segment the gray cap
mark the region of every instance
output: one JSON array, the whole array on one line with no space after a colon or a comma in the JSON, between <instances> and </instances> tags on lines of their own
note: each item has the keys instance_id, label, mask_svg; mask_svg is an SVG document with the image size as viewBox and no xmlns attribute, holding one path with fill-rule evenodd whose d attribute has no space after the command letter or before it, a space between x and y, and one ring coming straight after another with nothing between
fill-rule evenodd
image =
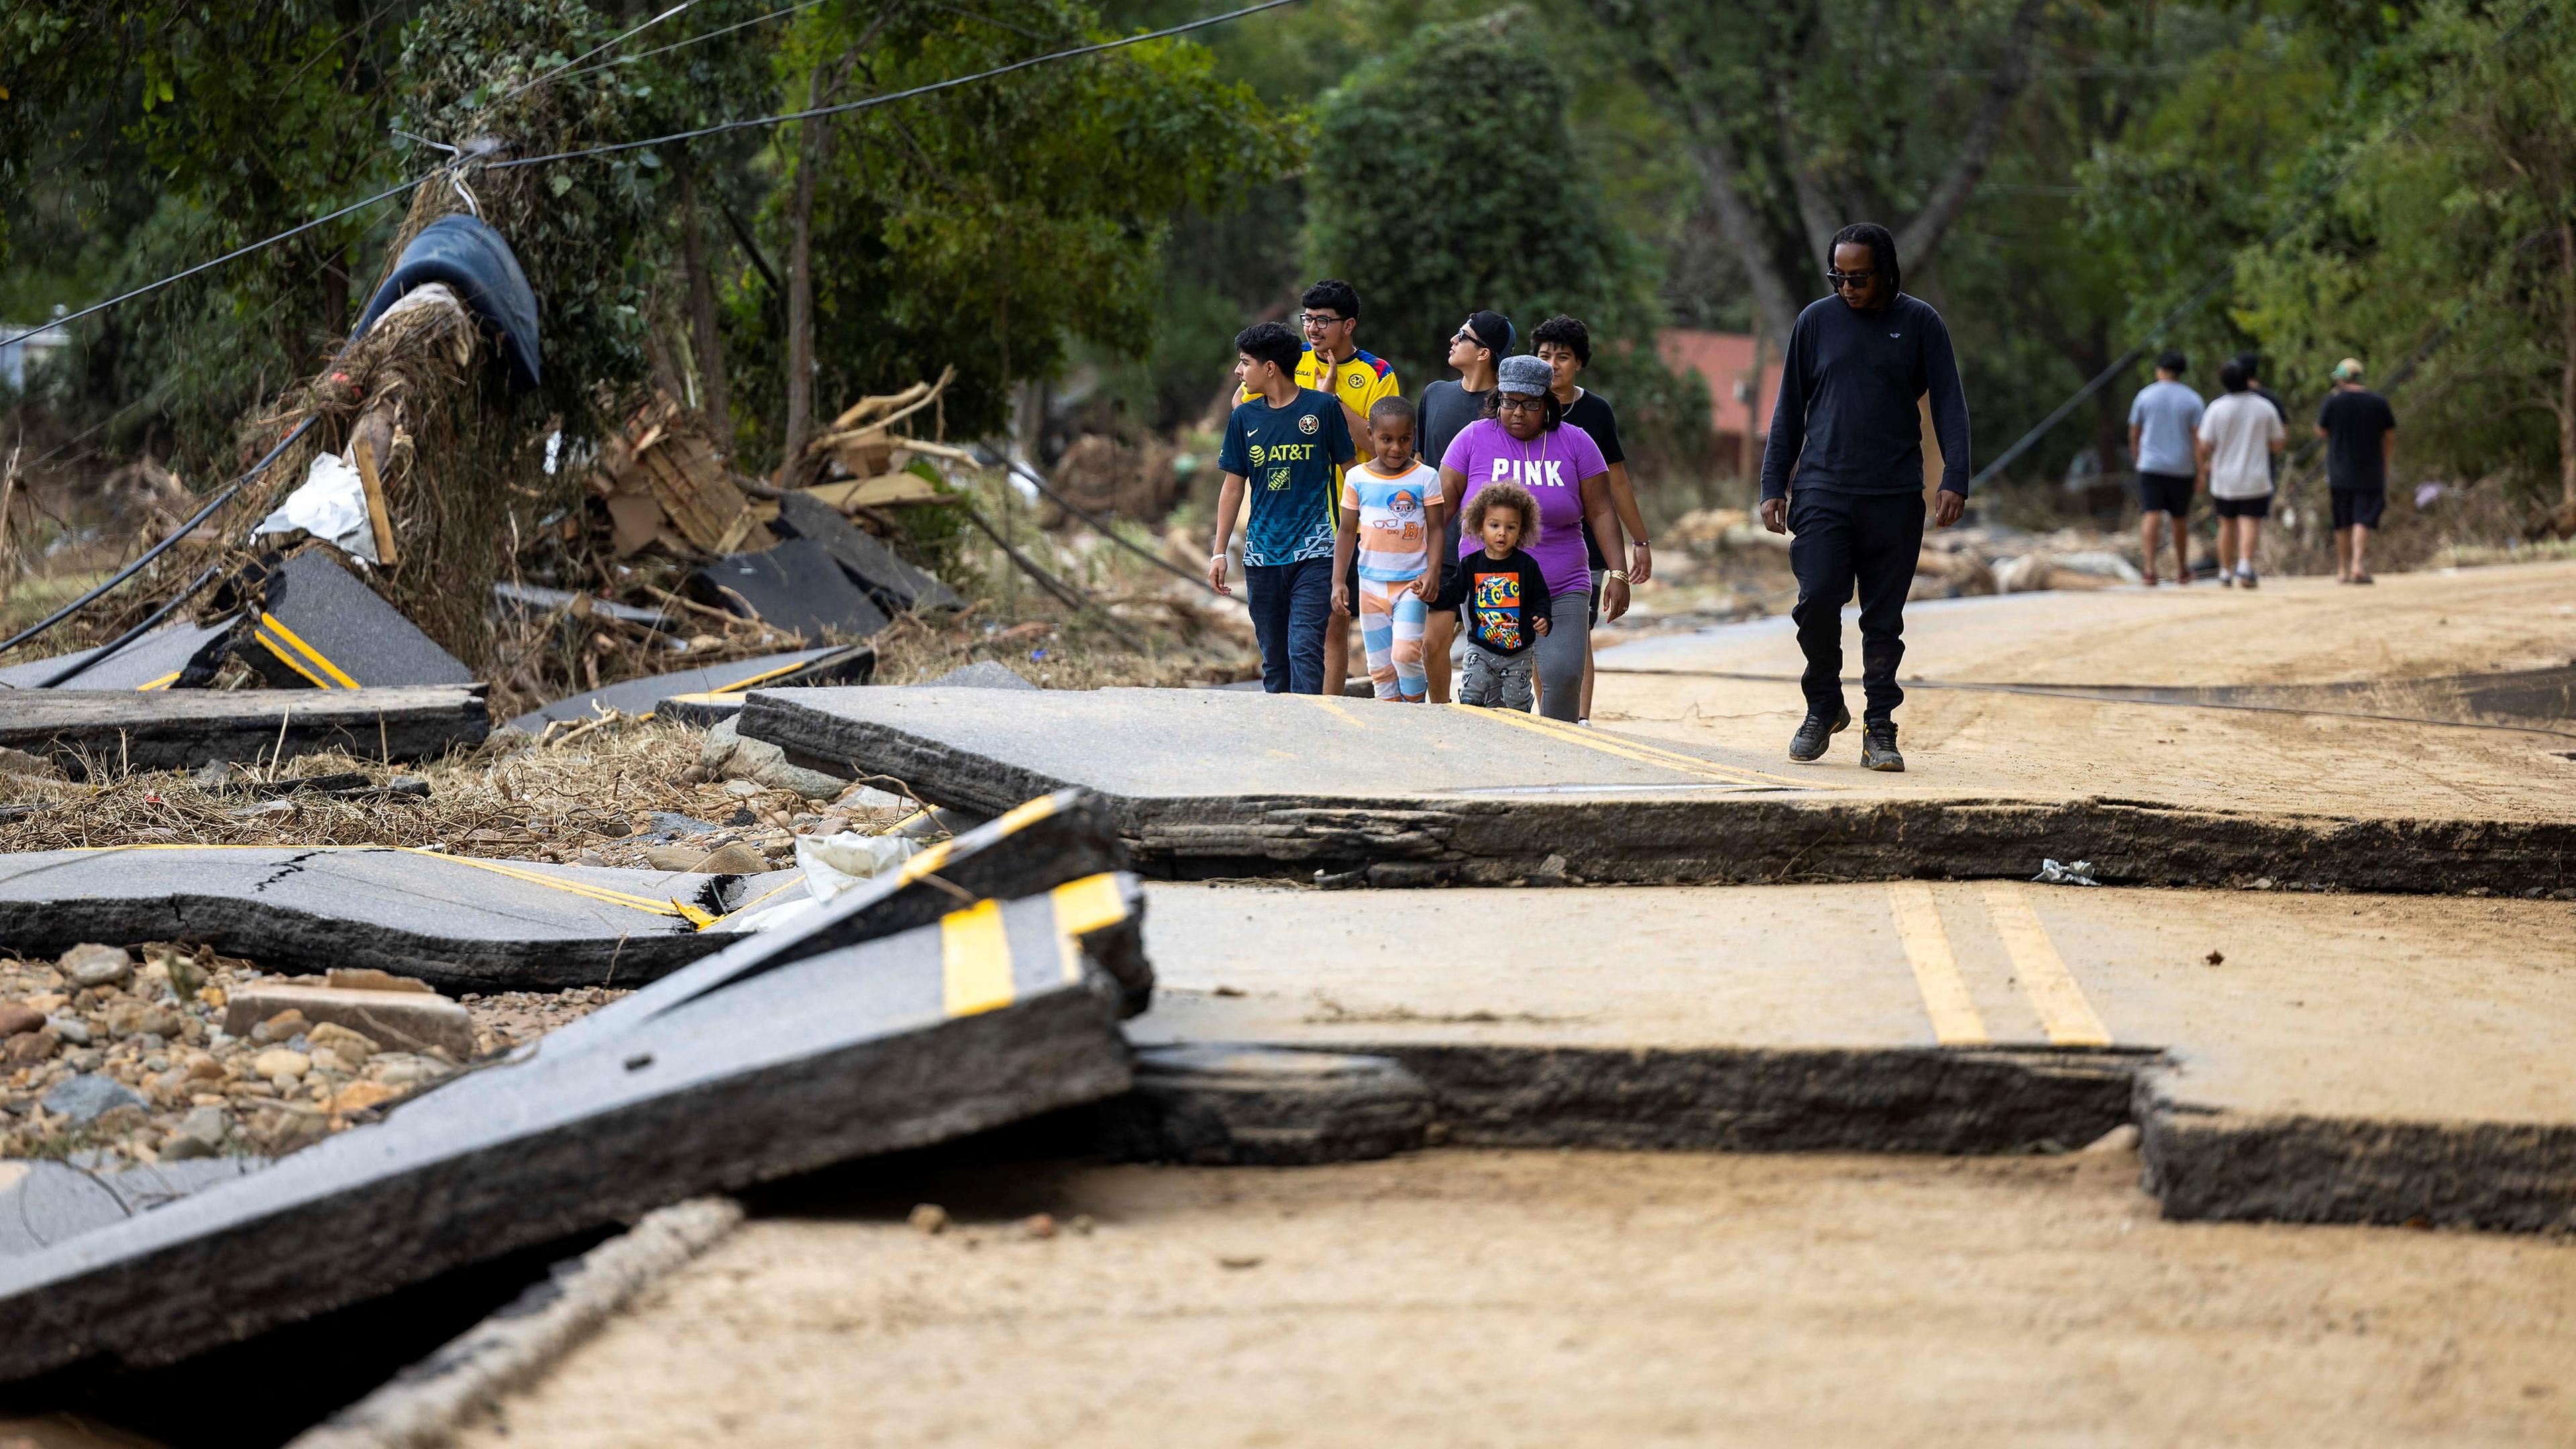
<instances>
[{"instance_id":1,"label":"gray cap","mask_svg":"<svg viewBox=\"0 0 2576 1449\"><path fill-rule=\"evenodd\" d=\"M1553 374L1549 364L1535 355L1523 354L1503 359L1499 365L1497 388L1503 392L1530 395L1548 392L1552 386Z\"/></svg>"}]
</instances>

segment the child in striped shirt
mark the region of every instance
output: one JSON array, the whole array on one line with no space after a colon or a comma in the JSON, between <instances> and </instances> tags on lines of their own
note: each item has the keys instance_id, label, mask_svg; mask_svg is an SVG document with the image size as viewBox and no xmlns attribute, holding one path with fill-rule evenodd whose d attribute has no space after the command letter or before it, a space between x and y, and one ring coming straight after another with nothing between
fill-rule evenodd
<instances>
[{"instance_id":1,"label":"child in striped shirt","mask_svg":"<svg viewBox=\"0 0 2576 1449\"><path fill-rule=\"evenodd\" d=\"M1367 663L1377 699L1423 702L1427 688L1423 639L1428 599L1437 589L1438 575L1431 569L1430 546L1443 536L1433 513L1441 504L1439 472L1414 457L1415 411L1400 395L1375 401L1367 415L1371 459L1345 471L1340 493L1333 609L1347 608L1352 561L1357 560L1358 613Z\"/></svg>"}]
</instances>

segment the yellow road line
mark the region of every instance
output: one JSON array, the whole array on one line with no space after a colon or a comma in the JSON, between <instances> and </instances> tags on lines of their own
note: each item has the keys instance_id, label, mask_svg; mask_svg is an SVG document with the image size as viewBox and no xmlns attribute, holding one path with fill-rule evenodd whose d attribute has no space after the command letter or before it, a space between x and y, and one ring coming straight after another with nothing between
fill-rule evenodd
<instances>
[{"instance_id":1,"label":"yellow road line","mask_svg":"<svg viewBox=\"0 0 2576 1449\"><path fill-rule=\"evenodd\" d=\"M260 617L261 625L304 656L342 688L354 689L359 687L357 682L272 615L262 611Z\"/></svg>"},{"instance_id":2,"label":"yellow road line","mask_svg":"<svg viewBox=\"0 0 2576 1449\"><path fill-rule=\"evenodd\" d=\"M1668 761L1676 767L1697 770L1719 770L1742 777L1747 783L1759 781L1806 789L1820 788L1812 781L1730 766L1719 765L1700 757L1635 736L1615 735L1535 714L1514 716L1570 741L1599 747L1605 739L1621 747Z\"/></svg>"},{"instance_id":3,"label":"yellow road line","mask_svg":"<svg viewBox=\"0 0 2576 1449\"><path fill-rule=\"evenodd\" d=\"M253 638L282 662L317 688L328 689L332 687L327 681L306 667L287 649L277 640L268 635L265 631L255 628Z\"/></svg>"},{"instance_id":4,"label":"yellow road line","mask_svg":"<svg viewBox=\"0 0 2576 1449\"><path fill-rule=\"evenodd\" d=\"M2020 884L1989 883L1982 888L1983 897L2022 987L2039 1014L2052 1044L2068 1046L2109 1046L2113 1039L2051 942Z\"/></svg>"},{"instance_id":5,"label":"yellow road line","mask_svg":"<svg viewBox=\"0 0 2576 1449\"><path fill-rule=\"evenodd\" d=\"M1327 695L1294 696L1311 700L1343 721L1357 728L1368 729L1368 725L1346 709L1341 700Z\"/></svg>"},{"instance_id":6,"label":"yellow road line","mask_svg":"<svg viewBox=\"0 0 2576 1449\"><path fill-rule=\"evenodd\" d=\"M978 1014L1009 1005L1014 998L1012 962L999 901L986 900L941 918L944 1008L951 1017Z\"/></svg>"},{"instance_id":7,"label":"yellow road line","mask_svg":"<svg viewBox=\"0 0 2576 1449\"><path fill-rule=\"evenodd\" d=\"M798 660L751 676L708 692L720 695L738 693L763 682L805 669L817 660Z\"/></svg>"},{"instance_id":8,"label":"yellow road line","mask_svg":"<svg viewBox=\"0 0 2576 1449\"><path fill-rule=\"evenodd\" d=\"M409 853L479 869L608 904L618 905L654 914L678 917L703 930L719 918L697 906L674 899L658 899L570 880L490 860L449 854L416 847L403 847Z\"/></svg>"},{"instance_id":9,"label":"yellow road line","mask_svg":"<svg viewBox=\"0 0 2576 1449\"><path fill-rule=\"evenodd\" d=\"M1938 1041L1945 1046L1986 1044L1990 1038L1959 971L1956 958L1929 887L1921 882L1901 881L1889 885L1890 902L1897 930Z\"/></svg>"},{"instance_id":10,"label":"yellow road line","mask_svg":"<svg viewBox=\"0 0 2576 1449\"><path fill-rule=\"evenodd\" d=\"M1114 873L1100 873L1056 887L1051 895L1064 979L1069 985L1081 979L1081 952L1079 937L1126 919L1129 910Z\"/></svg>"},{"instance_id":11,"label":"yellow road line","mask_svg":"<svg viewBox=\"0 0 2576 1449\"><path fill-rule=\"evenodd\" d=\"M181 671L173 671L164 675L136 686L137 691L146 691L165 690L180 677Z\"/></svg>"},{"instance_id":12,"label":"yellow road line","mask_svg":"<svg viewBox=\"0 0 2576 1449\"><path fill-rule=\"evenodd\" d=\"M1452 703L1451 708L1469 710L1554 741L1578 745L1609 756L1725 784L1754 787L1765 782L1748 773L1736 771L1704 761L1631 746L1629 741L1606 739L1594 733L1570 727L1560 734L1554 723L1515 711L1486 709Z\"/></svg>"},{"instance_id":13,"label":"yellow road line","mask_svg":"<svg viewBox=\"0 0 2576 1449\"><path fill-rule=\"evenodd\" d=\"M943 868L955 850L955 837L934 844L908 859L899 869L899 882L908 885ZM1023 803L997 819L1002 835L1006 836L1053 815L1056 808L1053 796L1042 796Z\"/></svg>"}]
</instances>

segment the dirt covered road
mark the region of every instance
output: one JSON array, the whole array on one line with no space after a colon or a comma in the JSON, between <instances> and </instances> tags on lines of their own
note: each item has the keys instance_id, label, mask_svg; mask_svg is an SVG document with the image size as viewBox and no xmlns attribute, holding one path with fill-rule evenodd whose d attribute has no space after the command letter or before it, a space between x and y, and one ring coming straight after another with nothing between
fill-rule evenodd
<instances>
[{"instance_id":1,"label":"dirt covered road","mask_svg":"<svg viewBox=\"0 0 2576 1449\"><path fill-rule=\"evenodd\" d=\"M2560 1239L2361 1229L2164 1224L2137 1187L2127 1151L2016 1159L1445 1152L1369 1164L1283 1171L1018 1165L902 1180L869 1199L814 1197L781 1205L663 1285L464 1441L477 1447L808 1443L813 1445L1956 1444L2538 1444L2576 1439L2576 1246ZM935 1237L903 1221L916 1199L941 1202L955 1222ZM1039 1239L1021 1221L1043 1211L1066 1226Z\"/></svg>"},{"instance_id":2,"label":"dirt covered road","mask_svg":"<svg viewBox=\"0 0 2576 1449\"><path fill-rule=\"evenodd\" d=\"M1901 795L2144 798L2192 808L2464 819L2565 819L2576 796L2576 725L2551 733L2450 727L2355 716L2424 713L2424 703L2403 689L2314 698L2317 713L2228 710L1924 688L1912 690L1898 717L1909 773L1871 778L1857 768L1857 732L1841 737L1813 772L1817 782ZM2301 578L2274 580L2252 594L2208 585L1967 599L1910 606L1902 680L2084 686L2318 686L2563 667L2576 660L2576 563L2386 576L2371 589ZM1595 723L1676 742L1756 749L1781 758L1804 709L1794 681L1803 664L1788 618L1642 640L1601 652ZM1845 613L1846 699L1857 716L1861 706L1858 628Z\"/></svg>"}]
</instances>

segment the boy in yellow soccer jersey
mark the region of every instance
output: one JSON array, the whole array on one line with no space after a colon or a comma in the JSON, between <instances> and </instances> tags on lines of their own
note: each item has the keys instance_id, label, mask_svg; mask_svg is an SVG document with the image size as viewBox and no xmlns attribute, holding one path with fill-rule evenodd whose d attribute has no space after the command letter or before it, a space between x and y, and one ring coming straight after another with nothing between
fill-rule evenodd
<instances>
[{"instance_id":1,"label":"boy in yellow soccer jersey","mask_svg":"<svg viewBox=\"0 0 2576 1449\"><path fill-rule=\"evenodd\" d=\"M1342 406L1349 435L1356 440L1368 437L1368 415L1379 400L1401 394L1392 364L1357 348L1354 339L1361 305L1354 289L1344 281L1325 278L1302 292L1304 348L1295 372L1295 385L1333 397ZM1327 627L1323 685L1327 695L1340 695L1347 677L1350 647L1349 628L1360 592L1356 572L1348 572L1345 579L1350 606L1332 611ZM1238 394L1238 404L1252 400L1248 389Z\"/></svg>"}]
</instances>

